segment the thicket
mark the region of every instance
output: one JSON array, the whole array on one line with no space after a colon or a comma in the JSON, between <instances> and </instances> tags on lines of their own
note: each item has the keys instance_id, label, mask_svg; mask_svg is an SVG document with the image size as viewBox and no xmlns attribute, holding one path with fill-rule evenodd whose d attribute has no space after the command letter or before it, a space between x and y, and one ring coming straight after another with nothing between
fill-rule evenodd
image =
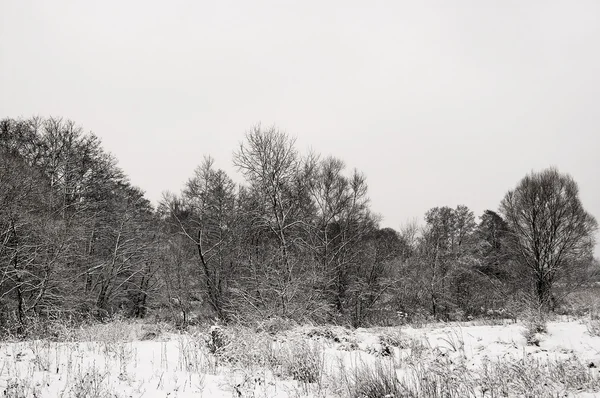
<instances>
[{"instance_id":1,"label":"thicket","mask_svg":"<svg viewBox=\"0 0 600 398\"><path fill-rule=\"evenodd\" d=\"M293 138L275 128L252 127L234 154L233 162L246 181L239 186L207 156L178 194L166 194L156 208L131 184L112 156L103 150L100 140L72 122L54 118L33 118L24 120L4 119L0 124L0 326L4 333L26 334L53 321L77 323L114 317L160 318L182 325L217 318L223 322L262 323L310 322L353 325L390 324L431 319L463 320L475 317L510 317L532 303L546 311L576 310L564 300L573 291L597 291L599 263L592 258L597 221L582 208L574 179L553 169L528 175L502 200L499 213L488 209L478 218L465 206L432 208L425 214L424 225L410 224L398 231L380 227L380 217L370 209L366 176L356 170L349 170L341 159L298 152Z\"/></svg>"}]
</instances>

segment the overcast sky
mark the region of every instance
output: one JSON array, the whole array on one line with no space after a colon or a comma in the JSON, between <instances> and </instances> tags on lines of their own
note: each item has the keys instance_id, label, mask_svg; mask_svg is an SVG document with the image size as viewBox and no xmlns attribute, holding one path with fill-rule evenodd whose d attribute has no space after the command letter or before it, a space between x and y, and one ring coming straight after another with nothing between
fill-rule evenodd
<instances>
[{"instance_id":1,"label":"overcast sky","mask_svg":"<svg viewBox=\"0 0 600 398\"><path fill-rule=\"evenodd\" d=\"M250 127L255 124L275 125L297 138L298 148L336 156L367 174L373 210L383 215L383 225L398 228L409 219L422 220L426 210L435 206L466 204L479 216L486 208L496 209L504 194L529 172L553 165L573 176L579 184L584 207L600 220L600 1L306 1L50 1L0 0L0 117L59 116L69 118L101 137L106 149L114 154L131 180L156 202L165 190L178 192L205 155L213 155L219 167L235 175L231 155Z\"/></svg>"}]
</instances>

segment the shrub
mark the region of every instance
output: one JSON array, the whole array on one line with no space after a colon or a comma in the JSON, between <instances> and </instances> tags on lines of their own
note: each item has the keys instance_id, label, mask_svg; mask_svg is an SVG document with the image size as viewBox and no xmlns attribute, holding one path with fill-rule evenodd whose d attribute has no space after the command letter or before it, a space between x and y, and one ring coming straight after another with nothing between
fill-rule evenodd
<instances>
[{"instance_id":1,"label":"shrub","mask_svg":"<svg viewBox=\"0 0 600 398\"><path fill-rule=\"evenodd\" d=\"M271 317L267 319L256 323L255 330L257 333L265 332L273 335L287 331L292 329L298 325L296 322L290 319L279 317Z\"/></svg>"},{"instance_id":2,"label":"shrub","mask_svg":"<svg viewBox=\"0 0 600 398\"><path fill-rule=\"evenodd\" d=\"M547 321L546 317L544 313L540 311L535 311L527 313L524 323L525 329L523 332L527 345L532 345L539 346L541 339L540 334L544 334L547 333Z\"/></svg>"},{"instance_id":3,"label":"shrub","mask_svg":"<svg viewBox=\"0 0 600 398\"><path fill-rule=\"evenodd\" d=\"M206 341L206 345L210 353L218 356L224 354L225 350L230 343L231 339L225 331L224 329L217 325L210 326L210 329Z\"/></svg>"},{"instance_id":4,"label":"shrub","mask_svg":"<svg viewBox=\"0 0 600 398\"><path fill-rule=\"evenodd\" d=\"M410 339L399 330L401 329L394 328L392 329L384 329L379 336L379 340L381 344L393 347L401 348L402 349L410 347Z\"/></svg>"},{"instance_id":5,"label":"shrub","mask_svg":"<svg viewBox=\"0 0 600 398\"><path fill-rule=\"evenodd\" d=\"M308 383L310 384L319 382L323 373L324 359L322 347L302 341L288 343L288 347L282 351L281 363L283 376L286 376L303 383Z\"/></svg>"},{"instance_id":6,"label":"shrub","mask_svg":"<svg viewBox=\"0 0 600 398\"><path fill-rule=\"evenodd\" d=\"M600 320L596 319L591 319L587 321L586 325L588 333L592 336L600 337Z\"/></svg>"},{"instance_id":7,"label":"shrub","mask_svg":"<svg viewBox=\"0 0 600 398\"><path fill-rule=\"evenodd\" d=\"M11 378L6 381L6 386L3 392L3 396L9 398L22 398L37 397L41 396L41 392L39 387L33 387L30 378L16 379L18 378Z\"/></svg>"},{"instance_id":8,"label":"shrub","mask_svg":"<svg viewBox=\"0 0 600 398\"><path fill-rule=\"evenodd\" d=\"M338 337L330 327L314 327L306 332L306 336L310 338L322 338L326 340L330 340L336 342L341 342L340 338Z\"/></svg>"},{"instance_id":9,"label":"shrub","mask_svg":"<svg viewBox=\"0 0 600 398\"><path fill-rule=\"evenodd\" d=\"M116 396L113 390L112 392L107 382L107 378L108 374L99 372L96 368L91 368L84 374L79 374L75 379L70 387L70 391L73 397L92 398L90 397L99 398L112 398Z\"/></svg>"}]
</instances>

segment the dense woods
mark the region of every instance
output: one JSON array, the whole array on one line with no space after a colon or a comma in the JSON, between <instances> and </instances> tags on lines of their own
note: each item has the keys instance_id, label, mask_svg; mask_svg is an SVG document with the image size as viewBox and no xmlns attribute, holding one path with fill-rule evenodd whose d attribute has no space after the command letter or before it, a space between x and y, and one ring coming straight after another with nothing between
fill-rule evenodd
<instances>
[{"instance_id":1,"label":"dense woods","mask_svg":"<svg viewBox=\"0 0 600 398\"><path fill-rule=\"evenodd\" d=\"M216 318L224 322L252 322L269 319L336 323L355 326L398 323L416 319L460 320L483 316L515 316L526 306L534 306L559 312L571 292L598 283L598 262L593 257L597 221L581 207L575 180L555 169L531 172L500 200L499 211L487 210L478 217L465 205L436 207L426 212L420 223L406 225L399 231L380 227L380 216L370 210L367 177L336 158L298 152L293 138L273 127L256 126L247 132L232 160L246 183L238 185L207 155L178 194L167 193L155 208L128 179L112 157L103 150L99 139L72 122L55 118L33 118L25 120L4 119L0 124L0 326L4 332L24 333L47 320L79 322L93 319L104 320L116 316L164 319L183 325Z\"/></svg>"}]
</instances>

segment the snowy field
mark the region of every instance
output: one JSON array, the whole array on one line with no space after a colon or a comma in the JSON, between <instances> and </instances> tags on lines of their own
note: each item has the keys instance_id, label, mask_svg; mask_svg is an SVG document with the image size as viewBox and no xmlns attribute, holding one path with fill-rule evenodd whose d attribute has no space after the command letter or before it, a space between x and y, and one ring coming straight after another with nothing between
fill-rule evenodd
<instances>
[{"instance_id":1,"label":"snowy field","mask_svg":"<svg viewBox=\"0 0 600 398\"><path fill-rule=\"evenodd\" d=\"M591 397L600 396L600 340L597 321L572 320L561 322L548 322L546 333L525 333L526 326L520 323L495 325L437 324L420 327L349 329L339 327L305 326L273 334L242 328L200 328L181 333L160 326L117 322L62 332L59 341L2 342L0 350L0 389L5 397L328 397L505 397Z\"/></svg>"}]
</instances>

